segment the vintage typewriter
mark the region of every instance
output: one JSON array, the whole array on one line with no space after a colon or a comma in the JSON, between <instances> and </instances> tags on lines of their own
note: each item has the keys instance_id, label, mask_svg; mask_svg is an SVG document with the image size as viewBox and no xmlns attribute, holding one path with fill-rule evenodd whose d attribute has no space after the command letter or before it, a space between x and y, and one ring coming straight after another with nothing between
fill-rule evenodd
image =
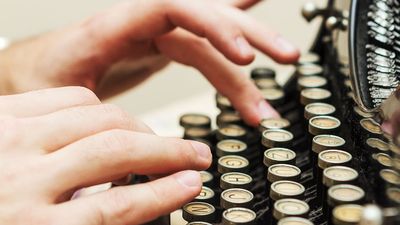
<instances>
[{"instance_id":1,"label":"vintage typewriter","mask_svg":"<svg viewBox=\"0 0 400 225\"><path fill-rule=\"evenodd\" d=\"M216 119L217 129L211 129L212 119L205 115L188 112L180 118L180 125L185 128L184 138L202 141L211 147L214 155L212 166L206 171L202 171L203 186L200 196L182 207L182 216L188 225L207 225L212 224L235 225L292 225L333 224L337 225L370 224L400 224L400 149L392 138L381 129L381 123L390 118L394 108L400 108L396 93L400 78L400 0L330 0L326 8L320 9L311 4L305 5L302 12L307 21L317 17L323 17L323 24L310 52L303 55L296 66L296 72L282 87L275 82L275 72L267 68L255 68L250 76L269 102L282 115L282 119L264 119L257 129L246 126L238 114L225 97L217 93L215 100L220 112Z\"/></svg>"}]
</instances>

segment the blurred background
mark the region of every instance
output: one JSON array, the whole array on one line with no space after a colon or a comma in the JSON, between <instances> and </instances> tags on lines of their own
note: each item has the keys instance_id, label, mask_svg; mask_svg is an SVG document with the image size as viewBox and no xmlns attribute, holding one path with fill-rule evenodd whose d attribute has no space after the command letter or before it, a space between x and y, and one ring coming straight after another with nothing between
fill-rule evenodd
<instances>
[{"instance_id":1,"label":"blurred background","mask_svg":"<svg viewBox=\"0 0 400 225\"><path fill-rule=\"evenodd\" d=\"M165 109L171 108L171 103L176 108L188 110L195 110L200 107L183 106L185 102L194 102L190 99L197 99L205 93L212 93L213 89L199 72L191 68L176 64L172 64L165 69L159 72L148 81L134 89L114 98L109 101L120 106L128 111L133 115L137 115L149 123L158 123L148 118L154 118L154 115L162 115ZM49 31L76 22L116 3L117 0L31 0L0 0L0 35L15 40ZM266 26L277 31L295 44L303 51L307 51L315 37L320 20L315 19L312 23L307 23L301 16L301 7L310 0L269 0L262 1L248 12ZM265 56L258 53L256 60L250 65L243 68L244 73L249 73L250 69L256 66L269 66L277 69L278 75L278 81L282 82L291 72L292 68L288 66L283 67L275 64ZM325 0L311 0L319 5L327 4ZM214 100L210 98L209 106L214 106ZM206 103L202 102L196 105L203 105ZM214 28L218 29L217 23ZM187 0L189 5L191 0Z\"/></svg>"}]
</instances>

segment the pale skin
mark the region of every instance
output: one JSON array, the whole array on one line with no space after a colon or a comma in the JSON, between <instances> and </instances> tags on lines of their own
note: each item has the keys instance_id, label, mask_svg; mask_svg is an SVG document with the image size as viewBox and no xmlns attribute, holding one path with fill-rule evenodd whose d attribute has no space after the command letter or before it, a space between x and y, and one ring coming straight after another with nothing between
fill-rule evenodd
<instances>
[{"instance_id":1,"label":"pale skin","mask_svg":"<svg viewBox=\"0 0 400 225\"><path fill-rule=\"evenodd\" d=\"M22 93L0 97L0 127L3 131L0 137L0 181L3 185L0 191L0 224L111 225L142 224L174 210L198 195L201 185L199 174L193 170L205 170L211 164L211 154L208 146L197 142L156 136L147 126L115 106L102 104L98 97L105 98L137 85L172 60L197 68L223 94L229 98L248 124L256 125L261 118L279 116L266 102L254 85L244 77L238 65L249 64L254 58L253 46L282 63L295 62L299 55L297 49L275 33L268 30L237 8L248 8L258 1L252 0L230 0L225 1L191 0L189 5L187 0L131 0L119 4L78 24L27 40L18 42L0 53L0 73L3 94ZM120 179L129 174L141 174L159 178L145 184L115 188L93 195L70 200L73 193L81 188ZM58 86L83 86L39 90Z\"/></svg>"}]
</instances>

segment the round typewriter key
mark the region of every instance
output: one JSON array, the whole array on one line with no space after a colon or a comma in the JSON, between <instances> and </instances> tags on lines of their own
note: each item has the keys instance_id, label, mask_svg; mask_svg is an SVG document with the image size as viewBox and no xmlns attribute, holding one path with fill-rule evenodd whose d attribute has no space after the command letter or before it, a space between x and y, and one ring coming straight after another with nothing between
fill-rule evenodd
<instances>
[{"instance_id":1,"label":"round typewriter key","mask_svg":"<svg viewBox=\"0 0 400 225\"><path fill-rule=\"evenodd\" d=\"M254 196L250 191L243 189L237 188L234 188L225 190L221 193L221 197L220 204L222 208L227 209L231 208L236 207L250 208L251 207L253 203Z\"/></svg>"},{"instance_id":2,"label":"round typewriter key","mask_svg":"<svg viewBox=\"0 0 400 225\"><path fill-rule=\"evenodd\" d=\"M247 172L249 168L249 161L245 158L240 156L228 155L229 156L224 156L218 159L218 172L222 174L224 173L233 172Z\"/></svg>"},{"instance_id":3,"label":"round typewriter key","mask_svg":"<svg viewBox=\"0 0 400 225\"><path fill-rule=\"evenodd\" d=\"M381 169L386 168L390 168L394 165L392 163L392 159L389 155L382 153L377 153L379 154L374 154L373 157L379 164L379 167L381 167Z\"/></svg>"},{"instance_id":4,"label":"round typewriter key","mask_svg":"<svg viewBox=\"0 0 400 225\"><path fill-rule=\"evenodd\" d=\"M268 181L272 183L278 181L286 180L291 181L296 181L300 180L301 174L301 170L297 167L292 165L284 164L277 164L270 166L268 169L268 173L267 177Z\"/></svg>"},{"instance_id":5,"label":"round typewriter key","mask_svg":"<svg viewBox=\"0 0 400 225\"><path fill-rule=\"evenodd\" d=\"M369 148L371 151L371 153L386 152L390 151L389 150L389 144L385 142L380 139L376 138L369 138L366 140L367 148ZM373 149L377 149L379 151L377 151Z\"/></svg>"},{"instance_id":6,"label":"round typewriter key","mask_svg":"<svg viewBox=\"0 0 400 225\"><path fill-rule=\"evenodd\" d=\"M379 136L383 134L382 130L379 124L376 122L371 118L365 118L360 121L360 124L363 129L370 134L374 135L378 135Z\"/></svg>"},{"instance_id":7,"label":"round typewriter key","mask_svg":"<svg viewBox=\"0 0 400 225\"><path fill-rule=\"evenodd\" d=\"M304 76L298 78L298 90L302 90L306 88L323 88L327 86L328 82L326 78L325 77L317 76Z\"/></svg>"},{"instance_id":8,"label":"round typewriter key","mask_svg":"<svg viewBox=\"0 0 400 225\"><path fill-rule=\"evenodd\" d=\"M294 137L292 133L288 131L280 129L269 129L271 130L267 130L262 133L262 145L268 148L281 147L286 147L290 146Z\"/></svg>"},{"instance_id":9,"label":"round typewriter key","mask_svg":"<svg viewBox=\"0 0 400 225\"><path fill-rule=\"evenodd\" d=\"M193 127L189 127L191 128L186 128L184 132L184 139L192 139L190 140L197 139L203 139L207 140L210 136L211 134L211 130L207 128Z\"/></svg>"},{"instance_id":10,"label":"round typewriter key","mask_svg":"<svg viewBox=\"0 0 400 225\"><path fill-rule=\"evenodd\" d=\"M207 187L203 186L200 193L195 199L195 201L202 202L206 202L211 204L215 203L215 194L213 190Z\"/></svg>"},{"instance_id":11,"label":"round typewriter key","mask_svg":"<svg viewBox=\"0 0 400 225\"><path fill-rule=\"evenodd\" d=\"M320 60L320 56L315 53L310 52L306 53L302 53L297 63L298 65L313 64L318 64Z\"/></svg>"},{"instance_id":12,"label":"round typewriter key","mask_svg":"<svg viewBox=\"0 0 400 225\"><path fill-rule=\"evenodd\" d=\"M277 225L315 225L309 220L304 218L298 217L287 217L280 220L279 220Z\"/></svg>"},{"instance_id":13,"label":"round typewriter key","mask_svg":"<svg viewBox=\"0 0 400 225\"><path fill-rule=\"evenodd\" d=\"M210 172L204 171L200 171L200 174L202 182L204 186L213 186L210 184L212 184L214 177Z\"/></svg>"},{"instance_id":14,"label":"round typewriter key","mask_svg":"<svg viewBox=\"0 0 400 225\"><path fill-rule=\"evenodd\" d=\"M180 119L180 125L185 128L194 127L211 128L211 120L208 116L201 114L196 114L192 113L190 114L186 114L181 116Z\"/></svg>"},{"instance_id":15,"label":"round typewriter key","mask_svg":"<svg viewBox=\"0 0 400 225\"><path fill-rule=\"evenodd\" d=\"M257 216L255 212L249 209L237 207L233 208L232 208L225 210L222 214L222 225L255 225L256 223L255 221Z\"/></svg>"},{"instance_id":16,"label":"round typewriter key","mask_svg":"<svg viewBox=\"0 0 400 225\"><path fill-rule=\"evenodd\" d=\"M222 141L220 140L230 139L245 140L247 135L247 133L246 129L240 126L234 125L226 125L228 126L224 126L218 129L216 134L217 140Z\"/></svg>"},{"instance_id":17,"label":"round typewriter key","mask_svg":"<svg viewBox=\"0 0 400 225\"><path fill-rule=\"evenodd\" d=\"M362 203L365 197L365 192L360 188L356 186L347 184L342 184L338 185L335 185L329 188L328 191L328 203L331 207L335 207L339 205L348 204L357 204Z\"/></svg>"},{"instance_id":18,"label":"round typewriter key","mask_svg":"<svg viewBox=\"0 0 400 225\"><path fill-rule=\"evenodd\" d=\"M393 202L395 204L392 204L393 206L398 205L400 204L400 188L388 188L386 192L386 194L389 200Z\"/></svg>"},{"instance_id":19,"label":"round typewriter key","mask_svg":"<svg viewBox=\"0 0 400 225\"><path fill-rule=\"evenodd\" d=\"M283 148L272 148L270 149L265 151L264 154L264 159L263 161L265 166L269 167L270 166L277 164L295 164L296 153L293 151L289 149Z\"/></svg>"},{"instance_id":20,"label":"round typewriter key","mask_svg":"<svg viewBox=\"0 0 400 225\"><path fill-rule=\"evenodd\" d=\"M298 69L296 69L299 76L309 76L318 75L322 75L323 71L323 69L320 65L314 64L304 64L306 65L301 65L296 68Z\"/></svg>"},{"instance_id":21,"label":"round typewriter key","mask_svg":"<svg viewBox=\"0 0 400 225\"><path fill-rule=\"evenodd\" d=\"M238 113L237 112L225 111L226 112L222 112L217 116L216 121L216 123L218 127L222 127L228 125L243 125L244 123L242 119Z\"/></svg>"},{"instance_id":22,"label":"round typewriter key","mask_svg":"<svg viewBox=\"0 0 400 225\"><path fill-rule=\"evenodd\" d=\"M269 78L259 78L261 79L256 79L254 82L256 86L260 89L267 89L274 88L278 88L279 86L275 79Z\"/></svg>"},{"instance_id":23,"label":"round typewriter key","mask_svg":"<svg viewBox=\"0 0 400 225\"><path fill-rule=\"evenodd\" d=\"M336 166L349 164L352 159L352 155L350 153L340 150L332 149L334 150L326 150L319 153L318 158L318 164L319 168L324 169L325 169L332 166Z\"/></svg>"},{"instance_id":24,"label":"round typewriter key","mask_svg":"<svg viewBox=\"0 0 400 225\"><path fill-rule=\"evenodd\" d=\"M203 222L191 222L189 223L185 224L187 225L213 225L211 223Z\"/></svg>"},{"instance_id":25,"label":"round typewriter key","mask_svg":"<svg viewBox=\"0 0 400 225\"><path fill-rule=\"evenodd\" d=\"M216 218L216 211L213 205L203 202L192 202L183 206L182 216L185 220L189 222L198 221L210 222L214 222Z\"/></svg>"},{"instance_id":26,"label":"round typewriter key","mask_svg":"<svg viewBox=\"0 0 400 225\"><path fill-rule=\"evenodd\" d=\"M389 169L384 169L379 172L379 176L386 182L389 184L396 186L400 185L400 177L399 173L393 170Z\"/></svg>"},{"instance_id":27,"label":"round typewriter key","mask_svg":"<svg viewBox=\"0 0 400 225\"><path fill-rule=\"evenodd\" d=\"M275 78L276 74L274 70L269 68L261 67L257 68L254 68L251 72L251 78L255 80L264 78L268 78L272 79Z\"/></svg>"},{"instance_id":28,"label":"round typewriter key","mask_svg":"<svg viewBox=\"0 0 400 225\"><path fill-rule=\"evenodd\" d=\"M221 175L220 180L220 185L221 189L225 190L228 189L233 188L250 189L253 180L252 177L246 174L237 172L232 172L228 173L225 173Z\"/></svg>"},{"instance_id":29,"label":"round typewriter key","mask_svg":"<svg viewBox=\"0 0 400 225\"><path fill-rule=\"evenodd\" d=\"M301 104L305 106L305 105L318 102L328 102L330 99L332 95L333 94L329 91L325 89L317 88L309 88L301 91L301 98L300 100Z\"/></svg>"},{"instance_id":30,"label":"round typewriter key","mask_svg":"<svg viewBox=\"0 0 400 225\"><path fill-rule=\"evenodd\" d=\"M271 88L267 89L262 89L260 90L265 100L269 102L272 106L281 105L284 101L284 99L285 95L283 90L276 88Z\"/></svg>"},{"instance_id":31,"label":"round typewriter key","mask_svg":"<svg viewBox=\"0 0 400 225\"><path fill-rule=\"evenodd\" d=\"M267 119L262 119L259 125L259 131L262 132L269 129L286 129L290 126L290 122L286 119L282 118L271 118Z\"/></svg>"},{"instance_id":32,"label":"round typewriter key","mask_svg":"<svg viewBox=\"0 0 400 225\"><path fill-rule=\"evenodd\" d=\"M309 131L312 135L331 134L337 133L340 127L341 123L337 118L329 116L318 116L311 118L309 121Z\"/></svg>"},{"instance_id":33,"label":"round typewriter key","mask_svg":"<svg viewBox=\"0 0 400 225\"><path fill-rule=\"evenodd\" d=\"M228 155L245 155L245 153L247 149L247 144L239 140L227 139L228 140L224 140L217 143L216 150L217 148L216 153L219 158L220 157Z\"/></svg>"},{"instance_id":34,"label":"round typewriter key","mask_svg":"<svg viewBox=\"0 0 400 225\"><path fill-rule=\"evenodd\" d=\"M312 151L318 154L319 153L325 150L333 149L337 149L343 147L345 144L346 143L344 139L340 137L333 135L318 135L313 138L312 149Z\"/></svg>"},{"instance_id":35,"label":"round typewriter key","mask_svg":"<svg viewBox=\"0 0 400 225\"><path fill-rule=\"evenodd\" d=\"M362 109L357 106L355 106L353 107L353 111L354 111L356 115L359 120L362 119L366 118L370 118L374 117L374 114L367 112L363 111Z\"/></svg>"},{"instance_id":36,"label":"round typewriter key","mask_svg":"<svg viewBox=\"0 0 400 225\"><path fill-rule=\"evenodd\" d=\"M310 209L307 203L301 200L286 198L288 199L283 199L276 201L274 205L273 216L277 221L286 217L296 216L297 217L307 217L308 213Z\"/></svg>"},{"instance_id":37,"label":"round typewriter key","mask_svg":"<svg viewBox=\"0 0 400 225\"><path fill-rule=\"evenodd\" d=\"M304 198L304 194L305 190L304 186L299 183L296 182L283 180L284 181L279 181L272 183L270 191L270 196L272 200L276 201L285 198L291 198L300 199Z\"/></svg>"},{"instance_id":38,"label":"round typewriter key","mask_svg":"<svg viewBox=\"0 0 400 225\"><path fill-rule=\"evenodd\" d=\"M217 106L221 111L233 111L235 110L232 105L228 98L227 98L224 96L218 93L216 96L216 100Z\"/></svg>"},{"instance_id":39,"label":"round typewriter key","mask_svg":"<svg viewBox=\"0 0 400 225\"><path fill-rule=\"evenodd\" d=\"M342 205L335 208L334 209L332 213L333 215L333 224L336 225L355 225L359 224L363 210L363 207L359 205L351 204L347 204L349 205Z\"/></svg>"},{"instance_id":40,"label":"round typewriter key","mask_svg":"<svg viewBox=\"0 0 400 225\"><path fill-rule=\"evenodd\" d=\"M304 111L304 117L308 120L309 120L313 117L318 116L328 116L332 115L336 112L336 108L332 105L324 103L313 103L306 105Z\"/></svg>"},{"instance_id":41,"label":"round typewriter key","mask_svg":"<svg viewBox=\"0 0 400 225\"><path fill-rule=\"evenodd\" d=\"M331 166L333 167L326 168L323 172L323 184L327 187L331 187L335 185L342 184L347 184L355 182L355 181L358 177L358 172L355 170L349 167L341 166Z\"/></svg>"}]
</instances>

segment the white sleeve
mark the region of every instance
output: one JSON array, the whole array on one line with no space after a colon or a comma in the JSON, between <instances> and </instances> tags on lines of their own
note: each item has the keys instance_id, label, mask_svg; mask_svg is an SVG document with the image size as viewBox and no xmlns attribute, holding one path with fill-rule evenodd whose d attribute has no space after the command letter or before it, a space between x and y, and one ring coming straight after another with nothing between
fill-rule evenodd
<instances>
[{"instance_id":1,"label":"white sleeve","mask_svg":"<svg viewBox=\"0 0 400 225\"><path fill-rule=\"evenodd\" d=\"M4 49L8 47L10 43L9 39L0 36L0 50Z\"/></svg>"}]
</instances>

